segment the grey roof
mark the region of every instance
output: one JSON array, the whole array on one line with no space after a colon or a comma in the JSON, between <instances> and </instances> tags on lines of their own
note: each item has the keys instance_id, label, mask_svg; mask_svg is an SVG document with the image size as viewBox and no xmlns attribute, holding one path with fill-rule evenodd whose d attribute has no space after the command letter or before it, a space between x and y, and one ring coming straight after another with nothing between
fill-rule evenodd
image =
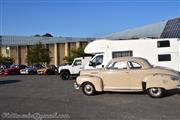
<instances>
[{"instance_id":1,"label":"grey roof","mask_svg":"<svg viewBox=\"0 0 180 120\"><path fill-rule=\"evenodd\" d=\"M40 42L44 44L48 44L61 43L70 42L85 41L90 41L96 39L94 38L82 38L66 37L35 37L19 36L0 36L0 46L10 46L25 45L31 45L36 44Z\"/></svg>"},{"instance_id":2,"label":"grey roof","mask_svg":"<svg viewBox=\"0 0 180 120\"><path fill-rule=\"evenodd\" d=\"M44 44L63 43L68 42L87 41L91 41L97 39L112 39L116 40L120 39L124 39L143 38L160 38L163 32L167 37L167 35L174 38L174 37L178 37L178 39L180 35L178 27L176 31L176 27L180 25L179 22L180 18L174 18L176 19L166 20L162 21L157 23L151 24L136 28L127 30L125 31L114 33L104 36L97 38L87 38L69 37L36 37L18 36L0 36L0 46L8 46L27 45L32 45L40 42ZM171 22L172 22L173 25L166 25ZM175 22L179 23L177 25L173 23ZM174 28L173 24L174 25L176 26ZM168 28L167 30L164 28ZM168 33L165 32L169 31L168 32ZM175 34L176 32L176 36Z\"/></svg>"},{"instance_id":3,"label":"grey roof","mask_svg":"<svg viewBox=\"0 0 180 120\"><path fill-rule=\"evenodd\" d=\"M162 21L158 23L151 24L136 28L127 30L122 32L113 33L109 35L104 36L101 38L110 39L124 39L139 38L147 37L154 38L159 38L165 27L168 20L164 20L166 21Z\"/></svg>"}]
</instances>

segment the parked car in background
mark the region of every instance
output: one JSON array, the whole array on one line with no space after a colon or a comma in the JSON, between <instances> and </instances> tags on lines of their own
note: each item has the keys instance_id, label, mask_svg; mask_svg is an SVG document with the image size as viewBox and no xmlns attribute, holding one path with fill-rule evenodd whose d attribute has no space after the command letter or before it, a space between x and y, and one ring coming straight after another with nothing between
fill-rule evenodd
<instances>
[{"instance_id":1,"label":"parked car in background","mask_svg":"<svg viewBox=\"0 0 180 120\"><path fill-rule=\"evenodd\" d=\"M8 64L0 64L0 73L4 71L4 69L8 68L12 65Z\"/></svg>"},{"instance_id":2,"label":"parked car in background","mask_svg":"<svg viewBox=\"0 0 180 120\"><path fill-rule=\"evenodd\" d=\"M23 74L31 74L32 75L37 74L37 70L41 68L45 68L40 64L34 64L34 65L26 67L26 68L20 70L20 73Z\"/></svg>"},{"instance_id":3,"label":"parked car in background","mask_svg":"<svg viewBox=\"0 0 180 120\"><path fill-rule=\"evenodd\" d=\"M76 82L74 85L76 89L80 89L78 88L81 87L85 95L91 95L95 94L96 91L100 92L105 91L132 92L143 91L147 92L148 95L154 98L162 97L164 94L166 90L177 89L175 88L179 87L180 79L179 73L176 71L161 67L155 67L150 64L146 59L133 57L124 57L120 58L117 58L110 61L105 68L97 69L85 70L81 71L80 76L76 78Z\"/></svg>"},{"instance_id":4,"label":"parked car in background","mask_svg":"<svg viewBox=\"0 0 180 120\"><path fill-rule=\"evenodd\" d=\"M14 64L12 65L8 68L3 69L0 73L0 74L9 75L20 74L20 70L25 68L28 66L24 65L16 65Z\"/></svg>"},{"instance_id":5,"label":"parked car in background","mask_svg":"<svg viewBox=\"0 0 180 120\"><path fill-rule=\"evenodd\" d=\"M37 70L37 74L41 75L45 74L43 75L49 75L52 74L50 75L55 74L57 73L57 67L54 65L48 65L47 67L41 68Z\"/></svg>"}]
</instances>

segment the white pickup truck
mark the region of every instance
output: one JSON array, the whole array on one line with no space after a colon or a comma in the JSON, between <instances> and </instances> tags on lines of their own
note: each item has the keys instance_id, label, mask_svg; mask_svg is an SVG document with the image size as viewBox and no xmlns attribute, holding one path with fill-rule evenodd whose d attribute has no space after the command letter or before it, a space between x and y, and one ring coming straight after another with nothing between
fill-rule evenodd
<instances>
[{"instance_id":1,"label":"white pickup truck","mask_svg":"<svg viewBox=\"0 0 180 120\"><path fill-rule=\"evenodd\" d=\"M63 80L67 80L71 78L69 77L77 77L79 75L80 71L81 70L82 70L87 63L91 60L91 57L77 57L79 58L75 58L72 64L70 65L59 66L58 70L58 74L59 74L61 79Z\"/></svg>"}]
</instances>

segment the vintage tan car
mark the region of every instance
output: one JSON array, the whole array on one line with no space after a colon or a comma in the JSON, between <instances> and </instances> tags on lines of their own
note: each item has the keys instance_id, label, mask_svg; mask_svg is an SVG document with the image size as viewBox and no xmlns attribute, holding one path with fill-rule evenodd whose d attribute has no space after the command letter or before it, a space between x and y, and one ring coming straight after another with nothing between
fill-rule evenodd
<instances>
[{"instance_id":1,"label":"vintage tan car","mask_svg":"<svg viewBox=\"0 0 180 120\"><path fill-rule=\"evenodd\" d=\"M85 95L91 95L95 94L96 90L97 92L108 91L131 92L144 91L148 93L148 95L154 98L162 97L164 94L166 90L176 89L180 82L180 77L178 72L176 71L161 67L155 67L150 64L146 59L134 57L123 57L121 58L117 58L110 61L108 65L104 68L100 69L96 69L86 70L81 71L80 75L81 76L77 77L75 84L74 82L74 86L77 90L81 87Z\"/></svg>"}]
</instances>

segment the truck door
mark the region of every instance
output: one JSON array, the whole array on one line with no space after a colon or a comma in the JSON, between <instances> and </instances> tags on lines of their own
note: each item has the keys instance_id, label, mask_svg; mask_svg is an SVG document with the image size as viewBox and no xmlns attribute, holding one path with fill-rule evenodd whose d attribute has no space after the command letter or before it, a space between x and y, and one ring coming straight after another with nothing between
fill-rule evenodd
<instances>
[{"instance_id":1,"label":"truck door","mask_svg":"<svg viewBox=\"0 0 180 120\"><path fill-rule=\"evenodd\" d=\"M89 66L91 69L102 68L103 66L103 58L104 58L103 54L99 54L101 55L96 55L92 60L91 62L90 60Z\"/></svg>"},{"instance_id":2,"label":"truck door","mask_svg":"<svg viewBox=\"0 0 180 120\"><path fill-rule=\"evenodd\" d=\"M80 70L83 68L82 61L81 59L78 59L74 61L72 65L72 74L79 74Z\"/></svg>"}]
</instances>

